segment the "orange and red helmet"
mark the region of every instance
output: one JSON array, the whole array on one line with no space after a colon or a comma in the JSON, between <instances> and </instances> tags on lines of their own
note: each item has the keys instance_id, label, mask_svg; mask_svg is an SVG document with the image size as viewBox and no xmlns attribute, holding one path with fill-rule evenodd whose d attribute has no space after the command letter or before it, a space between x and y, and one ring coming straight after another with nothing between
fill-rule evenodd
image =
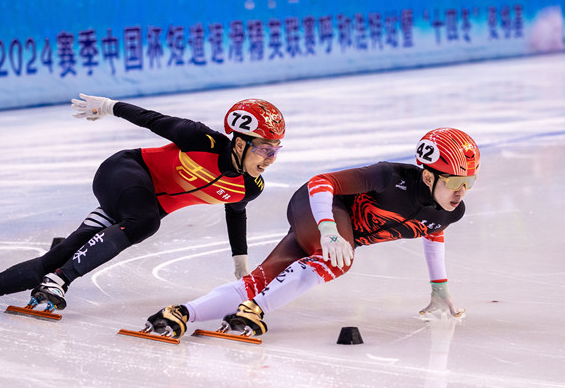
<instances>
[{"instance_id":1,"label":"orange and red helmet","mask_svg":"<svg viewBox=\"0 0 565 388\"><path fill-rule=\"evenodd\" d=\"M480 154L478 146L472 138L464 132L460 130L452 128L439 128L431 131L422 137L417 146L415 155L418 165L422 164L441 173L459 176L474 176L478 173L480 165Z\"/></svg>"},{"instance_id":2,"label":"orange and red helmet","mask_svg":"<svg viewBox=\"0 0 565 388\"><path fill-rule=\"evenodd\" d=\"M227 134L234 132L249 136L272 140L279 140L283 138L285 134L285 122L282 113L272 104L264 100L258 99L245 99L234 104L227 113L224 120L224 127Z\"/></svg>"}]
</instances>

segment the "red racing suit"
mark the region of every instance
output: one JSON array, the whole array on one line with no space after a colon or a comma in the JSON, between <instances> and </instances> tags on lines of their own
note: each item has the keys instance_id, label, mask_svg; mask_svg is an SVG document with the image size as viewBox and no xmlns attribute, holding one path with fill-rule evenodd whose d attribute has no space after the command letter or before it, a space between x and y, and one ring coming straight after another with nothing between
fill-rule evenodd
<instances>
[{"instance_id":1,"label":"red racing suit","mask_svg":"<svg viewBox=\"0 0 565 388\"><path fill-rule=\"evenodd\" d=\"M246 229L246 206L248 202L258 197L264 187L264 182L261 176L254 178L245 173L238 173L232 163L232 146L229 138L199 122L165 115L122 102L117 102L114 108L115 116L121 117L139 126L147 128L172 142L162 147L141 149L139 162L145 166L151 177L159 204L166 214L187 206L198 204L225 204L227 227L233 255L247 254Z\"/></svg>"}]
</instances>

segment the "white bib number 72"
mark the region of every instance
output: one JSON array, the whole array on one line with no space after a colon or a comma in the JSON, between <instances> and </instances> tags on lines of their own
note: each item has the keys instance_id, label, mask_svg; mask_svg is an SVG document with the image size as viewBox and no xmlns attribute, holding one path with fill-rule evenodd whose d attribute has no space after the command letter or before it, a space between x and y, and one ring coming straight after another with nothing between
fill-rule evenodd
<instances>
[{"instance_id":1,"label":"white bib number 72","mask_svg":"<svg viewBox=\"0 0 565 388\"><path fill-rule=\"evenodd\" d=\"M253 115L248 112L241 110L237 110L230 112L226 121L233 130L237 132L241 132L245 133L254 131L258 126L258 120Z\"/></svg>"}]
</instances>

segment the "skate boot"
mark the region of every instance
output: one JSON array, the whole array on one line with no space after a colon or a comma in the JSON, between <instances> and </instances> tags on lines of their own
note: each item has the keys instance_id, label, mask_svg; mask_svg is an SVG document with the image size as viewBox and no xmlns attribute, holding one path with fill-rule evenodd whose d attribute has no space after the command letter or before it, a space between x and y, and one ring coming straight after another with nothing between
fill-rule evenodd
<instances>
[{"instance_id":1,"label":"skate boot","mask_svg":"<svg viewBox=\"0 0 565 388\"><path fill-rule=\"evenodd\" d=\"M68 287L62 279L56 273L49 273L43 277L43 282L32 290L31 293L32 300L35 299L38 303L47 302L49 307L53 307L53 309L63 310L66 306L66 302L64 297Z\"/></svg>"},{"instance_id":2,"label":"skate boot","mask_svg":"<svg viewBox=\"0 0 565 388\"><path fill-rule=\"evenodd\" d=\"M155 314L149 317L147 320L146 328L150 329L158 333L162 334L164 333L173 337L174 338L179 338L185 334L187 327L188 318L189 314L187 308L183 305L174 305L163 308Z\"/></svg>"},{"instance_id":3,"label":"skate boot","mask_svg":"<svg viewBox=\"0 0 565 388\"><path fill-rule=\"evenodd\" d=\"M252 331L253 334L257 336L262 335L268 331L266 323L262 321L264 314L260 307L256 304L254 300L249 300L242 303L238 306L238 311L234 314L226 315L223 320L230 326L231 330L243 332L247 332Z\"/></svg>"}]
</instances>

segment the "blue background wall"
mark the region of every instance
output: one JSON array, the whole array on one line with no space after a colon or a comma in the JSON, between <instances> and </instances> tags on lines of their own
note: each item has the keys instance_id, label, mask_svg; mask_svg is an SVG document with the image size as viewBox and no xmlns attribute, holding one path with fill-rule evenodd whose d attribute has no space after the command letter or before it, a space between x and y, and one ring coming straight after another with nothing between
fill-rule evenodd
<instances>
[{"instance_id":1,"label":"blue background wall","mask_svg":"<svg viewBox=\"0 0 565 388\"><path fill-rule=\"evenodd\" d=\"M120 0L116 1L90 0L19 0L0 3L0 109L66 102L80 92L116 98L273 82L306 78L432 65L551 52L563 50L563 14L560 0L501 0L437 1L398 0L394 2L369 0L334 1L312 0L249 0L215 1L189 0Z\"/></svg>"}]
</instances>

